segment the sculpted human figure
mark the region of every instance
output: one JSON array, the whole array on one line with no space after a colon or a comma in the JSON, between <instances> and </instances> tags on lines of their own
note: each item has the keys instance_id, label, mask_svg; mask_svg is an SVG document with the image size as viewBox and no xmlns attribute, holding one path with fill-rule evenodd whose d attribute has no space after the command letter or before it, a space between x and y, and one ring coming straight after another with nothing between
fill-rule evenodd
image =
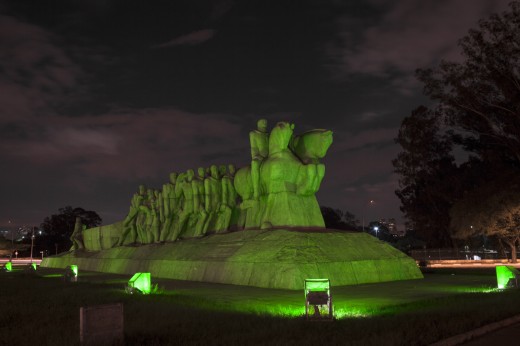
<instances>
[{"instance_id":1,"label":"sculpted human figure","mask_svg":"<svg viewBox=\"0 0 520 346\"><path fill-rule=\"evenodd\" d=\"M74 230L70 238L71 242L72 240L72 245L71 250L83 250L85 247L83 241L83 235L82 233L85 228L82 222L80 217L76 217L75 222Z\"/></svg>"},{"instance_id":2,"label":"sculpted human figure","mask_svg":"<svg viewBox=\"0 0 520 346\"><path fill-rule=\"evenodd\" d=\"M164 222L165 215L164 212L164 206L163 202L162 191L156 190L154 191L155 203L156 204L155 208L159 216L159 219L161 226Z\"/></svg>"},{"instance_id":3,"label":"sculpted human figure","mask_svg":"<svg viewBox=\"0 0 520 346\"><path fill-rule=\"evenodd\" d=\"M260 166L262 162L268 157L269 153L269 136L267 132L267 120L261 118L257 123L257 129L249 133L250 142L251 148L251 155L252 159L251 164L251 177L253 186L253 197L257 200L260 194Z\"/></svg>"},{"instance_id":4,"label":"sculpted human figure","mask_svg":"<svg viewBox=\"0 0 520 346\"><path fill-rule=\"evenodd\" d=\"M269 141L269 157L262 166L261 173L261 183L267 193L266 209L262 217L262 228L268 228L274 226L291 226L324 227L323 219L315 195L319 187L324 171L324 165L311 163L304 165L289 148L289 143L292 137L294 125L286 122L279 122L272 130Z\"/></svg>"},{"instance_id":5,"label":"sculpted human figure","mask_svg":"<svg viewBox=\"0 0 520 346\"><path fill-rule=\"evenodd\" d=\"M226 165L219 165L218 168L219 175L221 178L225 176L227 172L227 168Z\"/></svg>"},{"instance_id":6,"label":"sculpted human figure","mask_svg":"<svg viewBox=\"0 0 520 346\"><path fill-rule=\"evenodd\" d=\"M231 163L228 167L228 173L222 176L222 198L223 204L227 205L228 207L233 208L236 206L237 194L233 183L236 170L235 166Z\"/></svg>"},{"instance_id":7,"label":"sculpted human figure","mask_svg":"<svg viewBox=\"0 0 520 346\"><path fill-rule=\"evenodd\" d=\"M204 228L206 232L208 230L213 230L216 222L221 202L222 190L218 169L216 165L212 165L210 168L211 175L204 180L205 196L205 208L209 215Z\"/></svg>"},{"instance_id":8,"label":"sculpted human figure","mask_svg":"<svg viewBox=\"0 0 520 346\"><path fill-rule=\"evenodd\" d=\"M138 223L137 227L140 240L142 244L146 244L152 242L154 238L153 231L154 231L152 226L154 222L154 218L156 217L156 212L154 215L151 210L155 210L155 198L153 189L147 189L146 196L143 202L139 207L139 212Z\"/></svg>"},{"instance_id":9,"label":"sculpted human figure","mask_svg":"<svg viewBox=\"0 0 520 346\"><path fill-rule=\"evenodd\" d=\"M136 242L142 243L146 243L146 219L147 217L145 213L141 211L141 206L145 205L148 201L148 195L146 186L140 184L139 189L139 194L142 198L137 208L137 214L135 222L136 232L137 233Z\"/></svg>"},{"instance_id":10,"label":"sculpted human figure","mask_svg":"<svg viewBox=\"0 0 520 346\"><path fill-rule=\"evenodd\" d=\"M199 167L197 171L198 175L192 182L193 195L194 207L194 213L196 217L195 231L193 235L196 236L203 236L206 230L204 228L208 214L205 208L205 186L204 182L205 178L205 168Z\"/></svg>"},{"instance_id":11,"label":"sculpted human figure","mask_svg":"<svg viewBox=\"0 0 520 346\"><path fill-rule=\"evenodd\" d=\"M180 236L185 229L187 221L189 221L189 218L192 214L194 209L192 181L194 177L194 171L190 168L185 175L178 177L178 181L176 187L176 193L182 200L181 206L179 212L179 220L176 224L170 240L174 241Z\"/></svg>"},{"instance_id":12,"label":"sculpted human figure","mask_svg":"<svg viewBox=\"0 0 520 346\"><path fill-rule=\"evenodd\" d=\"M151 205L150 212L151 210L151 227L149 237L149 243L155 242L159 242L160 238L159 239L160 226L161 222L160 221L158 202L163 200L161 199L155 199L157 200L152 200Z\"/></svg>"},{"instance_id":13,"label":"sculpted human figure","mask_svg":"<svg viewBox=\"0 0 520 346\"><path fill-rule=\"evenodd\" d=\"M236 206L237 194L233 183L234 177L236 171L234 165L230 164L228 167L228 173L223 175L221 180L222 188L222 201L220 209L219 221L216 230L221 231L229 230L233 214L236 214ZM235 216L238 218L238 215Z\"/></svg>"},{"instance_id":14,"label":"sculpted human figure","mask_svg":"<svg viewBox=\"0 0 520 346\"><path fill-rule=\"evenodd\" d=\"M131 201L129 212L127 216L123 222L123 232L119 241L118 245L120 246L126 243L136 243L138 239L138 232L137 228L139 212L139 208L143 202L146 189L144 185L139 185L139 192L134 194ZM128 242L127 237L130 236L130 240Z\"/></svg>"},{"instance_id":15,"label":"sculpted human figure","mask_svg":"<svg viewBox=\"0 0 520 346\"><path fill-rule=\"evenodd\" d=\"M178 217L178 208L179 200L176 195L176 185L178 174L172 171L169 176L170 182L163 185L162 196L163 206L164 220L161 228L160 235L160 241L162 242L168 240L171 236L175 222Z\"/></svg>"}]
</instances>

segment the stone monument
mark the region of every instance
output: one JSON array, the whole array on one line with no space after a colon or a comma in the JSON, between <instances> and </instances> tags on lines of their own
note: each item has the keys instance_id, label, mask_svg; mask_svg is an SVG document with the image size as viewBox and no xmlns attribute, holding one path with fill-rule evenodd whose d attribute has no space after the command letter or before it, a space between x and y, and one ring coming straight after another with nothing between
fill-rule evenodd
<instances>
[{"instance_id":1,"label":"stone monument","mask_svg":"<svg viewBox=\"0 0 520 346\"><path fill-rule=\"evenodd\" d=\"M295 125L288 122L278 122L269 133L266 119L257 121L257 128L249 133L251 149L251 164L236 170L232 164L197 168L197 177L193 168L181 173L172 173L160 191L141 186L131 199L128 215L123 221L111 225L84 230L77 224L71 240L74 244L70 253L44 259L42 266L61 267L70 262L77 263L81 269L119 273L150 272L156 277L215 282L274 288L301 289L305 278L327 277L335 285L342 285L418 278L422 276L414 261L396 249L365 233L339 231L326 229L315 195L325 175L325 165L321 162L333 141L332 130L317 129L295 136Z\"/></svg>"}]
</instances>

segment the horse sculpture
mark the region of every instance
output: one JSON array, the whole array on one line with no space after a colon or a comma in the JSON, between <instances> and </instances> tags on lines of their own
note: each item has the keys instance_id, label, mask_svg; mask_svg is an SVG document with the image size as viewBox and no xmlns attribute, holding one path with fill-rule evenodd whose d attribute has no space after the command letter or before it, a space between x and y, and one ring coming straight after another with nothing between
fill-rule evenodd
<instances>
[{"instance_id":1,"label":"horse sculpture","mask_svg":"<svg viewBox=\"0 0 520 346\"><path fill-rule=\"evenodd\" d=\"M315 195L318 190L325 173L325 166L318 161L325 156L332 142L332 130L312 130L298 136L293 136L294 125L286 122L279 122L273 129L269 137L269 152L266 159L260 165L259 198L254 198L251 170L251 166L244 167L237 171L234 182L235 188L242 199L240 207L241 213L238 223L239 228L250 229L280 227L325 227Z\"/></svg>"}]
</instances>

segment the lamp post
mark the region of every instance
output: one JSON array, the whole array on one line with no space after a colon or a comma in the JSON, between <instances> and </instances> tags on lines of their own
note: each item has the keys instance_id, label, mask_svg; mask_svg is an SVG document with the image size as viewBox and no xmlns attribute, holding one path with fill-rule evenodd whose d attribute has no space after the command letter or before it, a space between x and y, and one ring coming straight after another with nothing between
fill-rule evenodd
<instances>
[{"instance_id":1,"label":"lamp post","mask_svg":"<svg viewBox=\"0 0 520 346\"><path fill-rule=\"evenodd\" d=\"M34 226L33 228L31 240L31 256L30 254L31 260L31 265L33 262L33 249L35 236L34 233Z\"/></svg>"},{"instance_id":2,"label":"lamp post","mask_svg":"<svg viewBox=\"0 0 520 346\"><path fill-rule=\"evenodd\" d=\"M379 227L377 226L375 226L374 229L376 232L376 238L378 238L378 233Z\"/></svg>"},{"instance_id":3,"label":"lamp post","mask_svg":"<svg viewBox=\"0 0 520 346\"><path fill-rule=\"evenodd\" d=\"M12 255L14 251L14 234L12 229L11 228L11 220L8 220L9 229L11 233L12 246L11 250L10 259L12 259Z\"/></svg>"}]
</instances>

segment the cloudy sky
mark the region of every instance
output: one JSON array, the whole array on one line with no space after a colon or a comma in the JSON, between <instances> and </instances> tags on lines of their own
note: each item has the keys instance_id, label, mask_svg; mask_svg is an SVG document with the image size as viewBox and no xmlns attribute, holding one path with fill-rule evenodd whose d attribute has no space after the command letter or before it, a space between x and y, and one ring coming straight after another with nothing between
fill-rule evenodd
<instances>
[{"instance_id":1,"label":"cloudy sky","mask_svg":"<svg viewBox=\"0 0 520 346\"><path fill-rule=\"evenodd\" d=\"M460 60L457 42L481 18L506 9L509 0L405 0L223 1L53 0L0 0L0 227L11 225L38 225L45 217L68 205L97 211L106 224L125 218L132 195L140 184L158 188L166 181L169 173L212 164L233 163L239 167L248 164L250 158L248 132L255 127L257 118L267 118L270 126L281 120L295 122L297 134L313 128L332 129L334 141L324 161L327 171L318 196L320 204L352 212L360 219L396 218L404 223L394 191L398 186L391 162L400 149L394 142L401 120L417 106L428 101L421 95L422 87L414 78L415 68L433 66L442 59ZM376 203L371 208L368 203L372 198Z\"/></svg>"}]
</instances>

